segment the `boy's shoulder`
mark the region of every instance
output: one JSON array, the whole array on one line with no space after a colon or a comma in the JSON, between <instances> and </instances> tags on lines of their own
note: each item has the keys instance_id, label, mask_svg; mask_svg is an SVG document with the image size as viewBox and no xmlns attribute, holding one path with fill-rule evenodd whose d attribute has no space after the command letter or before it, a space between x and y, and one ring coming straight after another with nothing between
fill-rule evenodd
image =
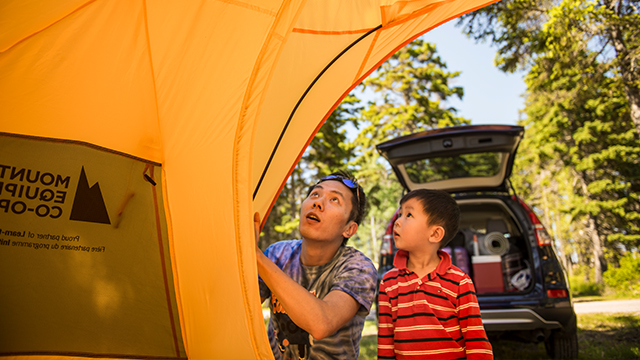
<instances>
[{"instance_id":1,"label":"boy's shoulder","mask_svg":"<svg viewBox=\"0 0 640 360\"><path fill-rule=\"evenodd\" d=\"M383 275L382 281L384 282L388 282L396 279L405 272L395 267L392 268Z\"/></svg>"},{"instance_id":2,"label":"boy's shoulder","mask_svg":"<svg viewBox=\"0 0 640 360\"><path fill-rule=\"evenodd\" d=\"M446 272L448 274L450 274L450 276L453 276L461 279L466 278L470 278L469 275L455 265L451 264Z\"/></svg>"},{"instance_id":3,"label":"boy's shoulder","mask_svg":"<svg viewBox=\"0 0 640 360\"><path fill-rule=\"evenodd\" d=\"M444 274L440 275L441 283L449 287L453 286L452 290L461 287L465 287L473 283L469 275L456 266L451 264L448 268Z\"/></svg>"}]
</instances>

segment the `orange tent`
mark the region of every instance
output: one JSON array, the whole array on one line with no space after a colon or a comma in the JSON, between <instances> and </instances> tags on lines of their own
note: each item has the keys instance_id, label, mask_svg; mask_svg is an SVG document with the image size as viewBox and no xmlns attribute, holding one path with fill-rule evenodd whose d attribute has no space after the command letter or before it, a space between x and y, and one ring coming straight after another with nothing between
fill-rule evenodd
<instances>
[{"instance_id":1,"label":"orange tent","mask_svg":"<svg viewBox=\"0 0 640 360\"><path fill-rule=\"evenodd\" d=\"M259 302L253 240L252 213L257 210L265 218L294 165L321 124L344 96L400 47L440 24L495 0L290 0L183 0L179 1L67 0L18 1L0 1L0 291L0 358L149 358L240 359L271 358Z\"/></svg>"}]
</instances>

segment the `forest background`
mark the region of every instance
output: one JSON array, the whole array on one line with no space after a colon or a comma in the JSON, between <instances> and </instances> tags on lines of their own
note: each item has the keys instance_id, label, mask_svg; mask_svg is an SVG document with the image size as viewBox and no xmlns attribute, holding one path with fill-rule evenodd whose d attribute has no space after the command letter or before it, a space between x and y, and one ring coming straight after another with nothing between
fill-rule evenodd
<instances>
[{"instance_id":1,"label":"forest background","mask_svg":"<svg viewBox=\"0 0 640 360\"><path fill-rule=\"evenodd\" d=\"M504 0L459 18L456 25L470 38L491 43L497 49L494 66L506 73L523 72L525 81L524 106L517 124L525 127L525 135L519 147L511 180L515 193L534 209L555 240L555 247L569 274L574 295L584 294L623 293L628 296L640 296L640 114L640 1L624 0L583 1L577 0ZM365 189L369 202L365 219L349 244L361 250L377 264L381 238L403 192L392 170L375 150L375 145L398 136L436 128L470 125L473 119L462 118L450 104L455 97L463 101L464 89L454 84L459 72L449 70L434 45L421 37L401 49L347 96L329 117L312 141L284 186L265 224L259 245L262 249L279 240L301 238L298 230L300 206L308 188L320 178L338 169L348 169Z\"/></svg>"}]
</instances>

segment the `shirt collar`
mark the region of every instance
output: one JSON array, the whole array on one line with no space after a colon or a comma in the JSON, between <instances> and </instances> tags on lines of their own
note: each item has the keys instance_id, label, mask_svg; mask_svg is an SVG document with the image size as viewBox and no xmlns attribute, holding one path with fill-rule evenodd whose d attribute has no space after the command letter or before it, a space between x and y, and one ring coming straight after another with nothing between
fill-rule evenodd
<instances>
[{"instance_id":1,"label":"shirt collar","mask_svg":"<svg viewBox=\"0 0 640 360\"><path fill-rule=\"evenodd\" d=\"M451 266L451 259L448 253L438 249L438 254L441 260L435 270L436 273L440 275L444 275ZM402 250L398 250L395 255L393 264L395 268L408 272L412 272L407 268L407 263L409 255L407 251Z\"/></svg>"}]
</instances>

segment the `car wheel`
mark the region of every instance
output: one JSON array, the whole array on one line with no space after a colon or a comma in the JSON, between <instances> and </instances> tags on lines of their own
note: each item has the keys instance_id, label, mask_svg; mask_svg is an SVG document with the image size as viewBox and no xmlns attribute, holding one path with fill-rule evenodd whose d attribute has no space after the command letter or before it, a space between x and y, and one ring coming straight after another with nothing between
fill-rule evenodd
<instances>
[{"instance_id":1,"label":"car wheel","mask_svg":"<svg viewBox=\"0 0 640 360\"><path fill-rule=\"evenodd\" d=\"M545 342L545 348L548 355L554 359L576 359L578 356L578 347L577 332L565 333L554 331Z\"/></svg>"}]
</instances>

